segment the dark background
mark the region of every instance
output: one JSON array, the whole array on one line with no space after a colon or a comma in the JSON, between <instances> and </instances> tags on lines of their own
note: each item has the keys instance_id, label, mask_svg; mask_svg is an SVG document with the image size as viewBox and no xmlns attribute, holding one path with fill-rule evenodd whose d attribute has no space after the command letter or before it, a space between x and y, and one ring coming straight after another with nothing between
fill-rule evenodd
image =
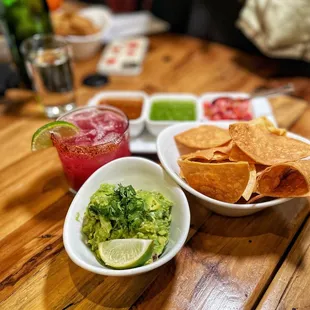
<instances>
[{"instance_id":1,"label":"dark background","mask_svg":"<svg viewBox=\"0 0 310 310\"><path fill-rule=\"evenodd\" d=\"M84 0L84 2L90 3L105 4L111 7L114 12L121 12L148 9L156 16L170 23L171 27L171 32L185 34L207 40L221 43L244 51L256 55L262 55L253 43L245 37L241 31L235 25L235 24L245 0ZM310 64L303 61L284 59L280 59L276 61L280 67L279 76L310 76Z\"/></svg>"}]
</instances>

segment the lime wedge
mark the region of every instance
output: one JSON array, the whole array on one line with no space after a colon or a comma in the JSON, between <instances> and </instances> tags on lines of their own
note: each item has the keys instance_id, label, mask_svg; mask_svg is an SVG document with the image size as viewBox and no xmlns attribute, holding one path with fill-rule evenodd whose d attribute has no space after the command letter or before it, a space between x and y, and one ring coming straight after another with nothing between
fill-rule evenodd
<instances>
[{"instance_id":1,"label":"lime wedge","mask_svg":"<svg viewBox=\"0 0 310 310\"><path fill-rule=\"evenodd\" d=\"M35 151L47 148L53 146L53 144L51 138L51 133L56 133L63 137L67 137L72 136L78 133L80 129L73 124L65 121L55 121L47 124L41 127L33 134L32 138L31 147L32 151Z\"/></svg>"},{"instance_id":2,"label":"lime wedge","mask_svg":"<svg viewBox=\"0 0 310 310\"><path fill-rule=\"evenodd\" d=\"M150 259L152 255L153 245L153 240L137 239L115 239L109 241L103 242L99 244L99 253L102 260L106 265L116 269L125 269L137 267L143 265L146 261Z\"/></svg>"}]
</instances>

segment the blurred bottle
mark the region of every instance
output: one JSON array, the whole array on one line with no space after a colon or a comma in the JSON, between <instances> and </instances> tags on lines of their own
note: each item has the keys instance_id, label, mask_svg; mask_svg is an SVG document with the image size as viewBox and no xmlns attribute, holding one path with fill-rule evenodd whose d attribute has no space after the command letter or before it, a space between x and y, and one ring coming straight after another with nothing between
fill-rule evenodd
<instances>
[{"instance_id":1,"label":"blurred bottle","mask_svg":"<svg viewBox=\"0 0 310 310\"><path fill-rule=\"evenodd\" d=\"M26 87L31 88L31 82L26 69L24 60L20 50L20 45L23 40L30 37L35 34L48 34L53 32L49 14L48 6L46 0L3 0L0 2L1 8L0 12L1 16L1 19L10 48L13 59L20 74L22 80Z\"/></svg>"}]
</instances>

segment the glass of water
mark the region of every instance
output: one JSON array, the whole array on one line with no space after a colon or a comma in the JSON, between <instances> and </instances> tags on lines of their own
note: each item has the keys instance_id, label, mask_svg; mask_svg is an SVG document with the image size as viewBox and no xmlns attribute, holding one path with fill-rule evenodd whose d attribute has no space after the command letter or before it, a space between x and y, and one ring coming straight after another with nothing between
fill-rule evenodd
<instances>
[{"instance_id":1,"label":"glass of water","mask_svg":"<svg viewBox=\"0 0 310 310\"><path fill-rule=\"evenodd\" d=\"M52 118L56 118L64 113L72 110L75 106L74 78L71 60L70 46L62 39L54 35L45 35L37 34L25 40L21 46L21 50L24 56L28 73L33 83L33 88L37 91L39 101L43 106L47 117Z\"/></svg>"}]
</instances>

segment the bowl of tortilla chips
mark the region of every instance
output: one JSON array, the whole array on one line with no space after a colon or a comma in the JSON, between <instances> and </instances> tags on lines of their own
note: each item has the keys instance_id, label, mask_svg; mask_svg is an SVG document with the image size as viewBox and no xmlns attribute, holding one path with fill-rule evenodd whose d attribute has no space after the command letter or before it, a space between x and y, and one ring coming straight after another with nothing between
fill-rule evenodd
<instances>
[{"instance_id":1,"label":"bowl of tortilla chips","mask_svg":"<svg viewBox=\"0 0 310 310\"><path fill-rule=\"evenodd\" d=\"M100 49L102 45L104 35L108 30L111 24L112 16L110 11L107 7L99 5L93 5L75 12L69 11L57 11L52 14L53 27L56 34L64 38L70 45L72 49L74 60L85 60L90 58L96 54Z\"/></svg>"},{"instance_id":2,"label":"bowl of tortilla chips","mask_svg":"<svg viewBox=\"0 0 310 310\"><path fill-rule=\"evenodd\" d=\"M161 163L170 176L181 186L190 193L199 198L204 205L216 213L228 216L243 216L252 214L265 208L283 203L295 197L301 197L310 196L310 140L276 127L268 118L263 117L247 122L239 122L233 123L224 121L197 123L182 123L166 128L157 138L157 151Z\"/></svg>"}]
</instances>

